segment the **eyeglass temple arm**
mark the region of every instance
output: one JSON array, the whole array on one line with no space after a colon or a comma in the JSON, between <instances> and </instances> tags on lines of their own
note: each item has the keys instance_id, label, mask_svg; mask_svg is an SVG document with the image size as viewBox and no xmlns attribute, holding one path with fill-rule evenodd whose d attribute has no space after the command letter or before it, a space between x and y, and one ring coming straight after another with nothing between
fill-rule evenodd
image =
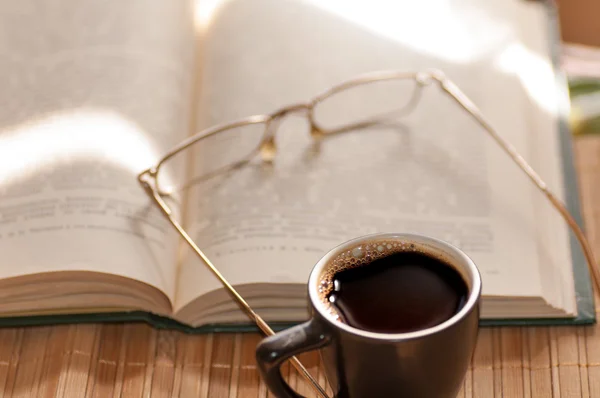
<instances>
[{"instance_id":1,"label":"eyeglass temple arm","mask_svg":"<svg viewBox=\"0 0 600 398\"><path fill-rule=\"evenodd\" d=\"M157 173L155 169L149 169L138 175L138 180L144 189L158 205L164 215L184 239L197 255L206 265L213 274L223 285L229 293L233 296L235 300L262 331L268 336L273 335L274 331L251 307L247 302L227 280L206 255L197 245L181 225L174 217L168 205L162 198L155 187L156 185L156 175ZM325 391L295 356L290 358L291 363L312 386L321 398L328 398Z\"/></svg>"},{"instance_id":2,"label":"eyeglass temple arm","mask_svg":"<svg viewBox=\"0 0 600 398\"><path fill-rule=\"evenodd\" d=\"M461 91L459 87L446 77L440 72L432 72L429 77L438 82L442 90L446 93L472 116L487 132L521 169L539 189L546 197L560 214L574 233L582 249L596 287L600 292L600 272L598 269L594 254L582 230L569 212L566 207L556 195L550 191L547 185L533 169L516 150L513 146L499 135L485 118L477 106Z\"/></svg>"}]
</instances>

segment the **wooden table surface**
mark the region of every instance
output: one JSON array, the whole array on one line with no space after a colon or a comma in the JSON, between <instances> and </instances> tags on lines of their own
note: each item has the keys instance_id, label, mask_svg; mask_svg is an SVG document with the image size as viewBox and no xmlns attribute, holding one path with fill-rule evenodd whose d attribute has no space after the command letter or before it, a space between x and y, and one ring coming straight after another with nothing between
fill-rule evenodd
<instances>
[{"instance_id":1,"label":"wooden table surface","mask_svg":"<svg viewBox=\"0 0 600 398\"><path fill-rule=\"evenodd\" d=\"M254 334L188 335L179 332L153 329L144 324L105 324L101 325L72 325L47 327L0 329L0 394L4 397L218 397L265 397L269 396L256 371L253 351L261 336ZM584 327L482 328L476 352L460 397L510 397L600 397L600 326ZM575 148L587 234L596 253L600 253L600 137L589 136L576 139ZM311 354L299 357L324 386L325 380L317 355ZM316 396L288 365L285 371L292 385L309 398Z\"/></svg>"}]
</instances>

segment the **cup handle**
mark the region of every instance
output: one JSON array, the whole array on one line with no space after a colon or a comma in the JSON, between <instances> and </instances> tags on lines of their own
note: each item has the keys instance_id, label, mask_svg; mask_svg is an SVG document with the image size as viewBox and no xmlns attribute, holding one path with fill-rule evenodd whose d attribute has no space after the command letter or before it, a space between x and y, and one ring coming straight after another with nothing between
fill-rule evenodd
<instances>
[{"instance_id":1,"label":"cup handle","mask_svg":"<svg viewBox=\"0 0 600 398\"><path fill-rule=\"evenodd\" d=\"M259 343L256 352L256 356L258 367L262 377L270 391L280 398L305 398L292 390L282 377L280 370L281 365L289 358L303 352L318 349L328 344L331 339L319 322L313 318L306 322L292 327L275 334L264 339Z\"/></svg>"}]
</instances>

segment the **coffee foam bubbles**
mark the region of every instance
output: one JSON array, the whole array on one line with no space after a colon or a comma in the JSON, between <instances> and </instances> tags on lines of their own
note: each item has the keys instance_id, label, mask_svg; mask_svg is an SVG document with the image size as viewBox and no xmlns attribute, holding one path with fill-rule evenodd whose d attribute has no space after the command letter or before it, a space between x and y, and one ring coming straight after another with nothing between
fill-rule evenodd
<instances>
[{"instance_id":1,"label":"coffee foam bubbles","mask_svg":"<svg viewBox=\"0 0 600 398\"><path fill-rule=\"evenodd\" d=\"M325 306L327 314L337 321L344 322L334 305L329 301L328 297L334 289L334 278L336 274L342 271L362 266L366 266L376 260L401 252L413 252L422 253L435 258L439 258L439 256L424 248L420 245L410 242L405 242L394 240L383 240L379 241L368 241L347 250L339 254L331 260L330 260L322 274L317 288L319 298Z\"/></svg>"}]
</instances>

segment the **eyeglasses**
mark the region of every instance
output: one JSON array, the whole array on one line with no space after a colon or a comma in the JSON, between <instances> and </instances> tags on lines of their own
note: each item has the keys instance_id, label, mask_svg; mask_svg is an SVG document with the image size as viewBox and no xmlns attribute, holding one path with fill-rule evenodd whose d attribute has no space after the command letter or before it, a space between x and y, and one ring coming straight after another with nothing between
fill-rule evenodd
<instances>
[{"instance_id":1,"label":"eyeglasses","mask_svg":"<svg viewBox=\"0 0 600 398\"><path fill-rule=\"evenodd\" d=\"M274 333L270 327L251 307L229 282L183 228L165 198L175 189L184 188L204 178L236 168L259 156L265 162L271 162L276 154L275 137L279 124L284 117L293 113L303 113L308 119L312 137L316 140L339 133L364 128L379 123L389 117L407 114L415 107L421 95L422 89L427 86L437 86L466 112L504 151L520 168L546 197L572 230L581 246L595 284L600 288L600 273L596 267L593 253L583 232L560 199L548 189L547 185L515 149L495 131L475 104L449 79L437 69L419 72L382 71L359 76L328 89L307 102L285 106L269 114L257 115L229 123L209 128L192 136L172 149L154 166L139 174L138 179L146 192L185 241L218 279L254 323L268 336ZM174 188L168 169L185 163L191 155L193 161L204 162L200 165L196 164L193 169L202 170L202 175L189 177L185 186ZM294 356L291 363L312 385L321 396L326 397L325 392ZM193 157L197 149L207 149L219 156L211 156L210 163L201 157ZM366 92L386 101L366 101ZM340 108L350 103L354 105L351 112L340 112ZM402 91L409 95L396 95Z\"/></svg>"}]
</instances>

